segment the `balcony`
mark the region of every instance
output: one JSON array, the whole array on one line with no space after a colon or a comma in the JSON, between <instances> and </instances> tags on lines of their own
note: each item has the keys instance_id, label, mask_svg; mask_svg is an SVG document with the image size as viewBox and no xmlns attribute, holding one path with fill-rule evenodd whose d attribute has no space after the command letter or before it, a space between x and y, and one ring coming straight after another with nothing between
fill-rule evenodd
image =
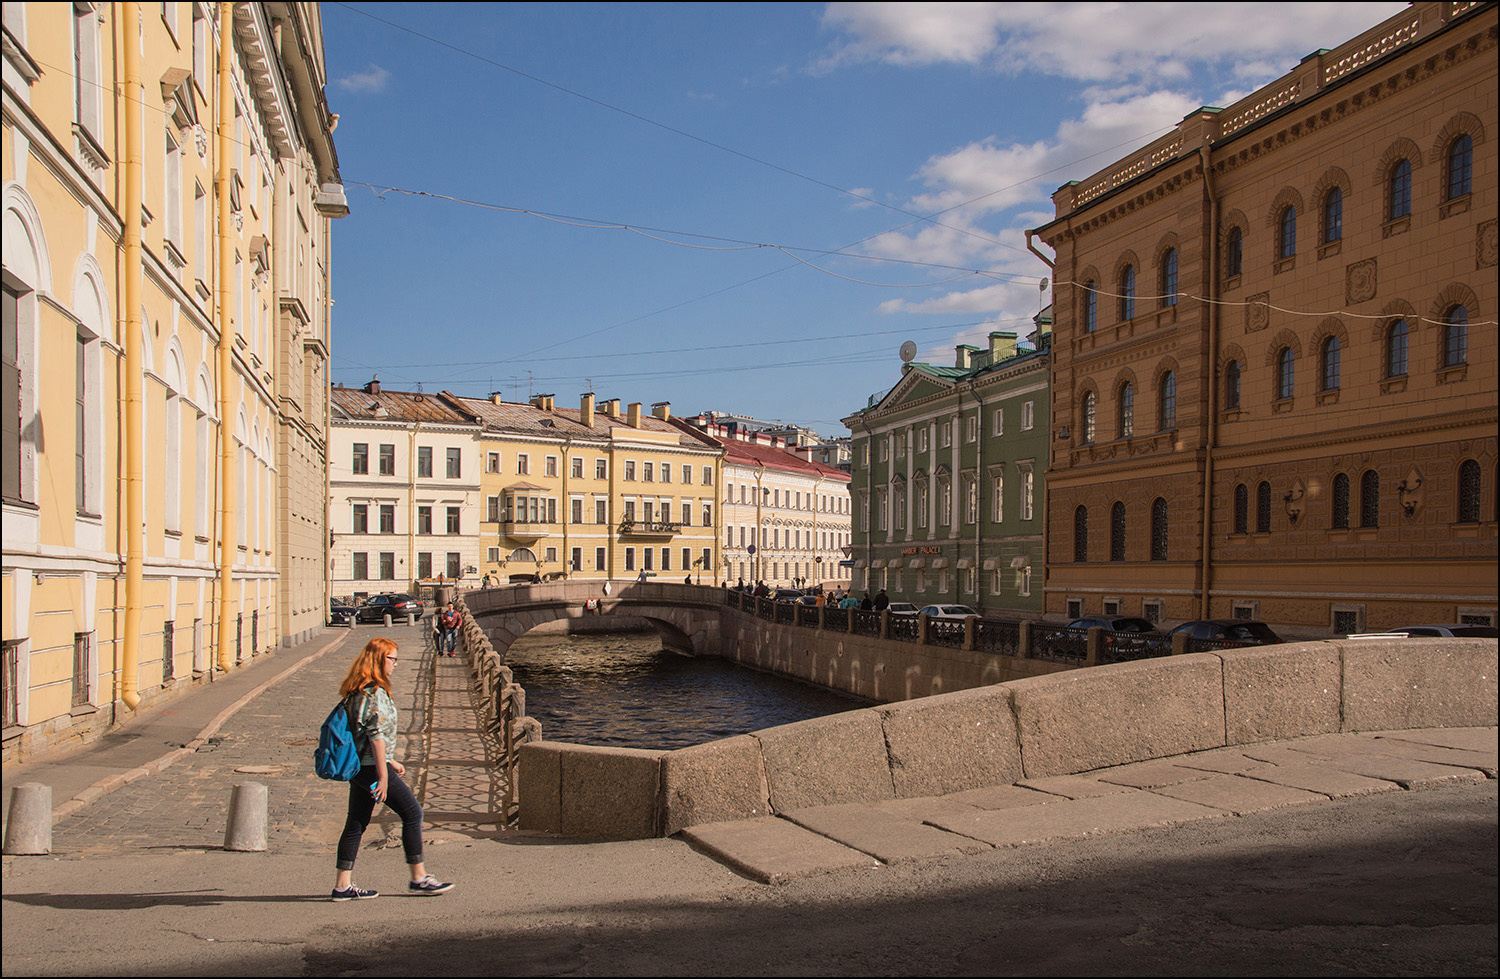
<instances>
[{"instance_id":1,"label":"balcony","mask_svg":"<svg viewBox=\"0 0 1500 979\"><path fill-rule=\"evenodd\" d=\"M661 520L652 519L642 520L634 520L626 518L619 523L618 531L621 537L650 538L672 537L680 533L682 524Z\"/></svg>"},{"instance_id":2,"label":"balcony","mask_svg":"<svg viewBox=\"0 0 1500 979\"><path fill-rule=\"evenodd\" d=\"M529 543L551 536L552 528L556 523L548 521L525 521L501 520L498 524L500 534L518 543Z\"/></svg>"}]
</instances>

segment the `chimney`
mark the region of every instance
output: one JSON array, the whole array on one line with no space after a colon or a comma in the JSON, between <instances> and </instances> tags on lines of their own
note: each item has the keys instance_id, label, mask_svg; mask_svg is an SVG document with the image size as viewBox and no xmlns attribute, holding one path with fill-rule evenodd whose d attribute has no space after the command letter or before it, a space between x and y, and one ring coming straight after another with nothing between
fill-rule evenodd
<instances>
[{"instance_id":1,"label":"chimney","mask_svg":"<svg viewBox=\"0 0 1500 979\"><path fill-rule=\"evenodd\" d=\"M583 393L581 397L580 420L583 425L592 428L594 424L595 401L594 392Z\"/></svg>"},{"instance_id":2,"label":"chimney","mask_svg":"<svg viewBox=\"0 0 1500 979\"><path fill-rule=\"evenodd\" d=\"M971 356L978 348L965 344L956 345L955 368L968 369L971 367Z\"/></svg>"},{"instance_id":3,"label":"chimney","mask_svg":"<svg viewBox=\"0 0 1500 979\"><path fill-rule=\"evenodd\" d=\"M492 404L499 405L503 404L503 395L499 392L492 392L489 399Z\"/></svg>"},{"instance_id":4,"label":"chimney","mask_svg":"<svg viewBox=\"0 0 1500 979\"><path fill-rule=\"evenodd\" d=\"M380 394L381 388L378 378L378 373L372 377L372 380L365 385L363 389L365 393L376 395Z\"/></svg>"},{"instance_id":5,"label":"chimney","mask_svg":"<svg viewBox=\"0 0 1500 979\"><path fill-rule=\"evenodd\" d=\"M652 405L652 412L653 416L665 421L671 419L670 402L661 402Z\"/></svg>"},{"instance_id":6,"label":"chimney","mask_svg":"<svg viewBox=\"0 0 1500 979\"><path fill-rule=\"evenodd\" d=\"M618 420L620 416L620 398L611 398L604 402L604 412L611 420Z\"/></svg>"},{"instance_id":7,"label":"chimney","mask_svg":"<svg viewBox=\"0 0 1500 979\"><path fill-rule=\"evenodd\" d=\"M997 364L1015 356L1017 352L1017 335L1013 332L991 332L989 336L991 357L991 362Z\"/></svg>"},{"instance_id":8,"label":"chimney","mask_svg":"<svg viewBox=\"0 0 1500 979\"><path fill-rule=\"evenodd\" d=\"M641 428L641 403L631 403L628 408L627 424L633 428Z\"/></svg>"},{"instance_id":9,"label":"chimney","mask_svg":"<svg viewBox=\"0 0 1500 979\"><path fill-rule=\"evenodd\" d=\"M554 395L550 394L534 394L530 400L531 405L536 408L543 411L552 412L554 405Z\"/></svg>"}]
</instances>

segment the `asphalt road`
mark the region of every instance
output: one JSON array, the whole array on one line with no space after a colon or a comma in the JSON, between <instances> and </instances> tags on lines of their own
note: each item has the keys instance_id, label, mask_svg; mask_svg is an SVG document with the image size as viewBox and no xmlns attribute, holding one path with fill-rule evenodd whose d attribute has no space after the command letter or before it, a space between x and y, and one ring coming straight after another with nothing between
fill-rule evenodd
<instances>
[{"instance_id":1,"label":"asphalt road","mask_svg":"<svg viewBox=\"0 0 1500 979\"><path fill-rule=\"evenodd\" d=\"M1497 971L1497 782L1429 790L1388 793L1159 829L808 878L773 887L751 884L673 840L586 845L513 834L496 841L441 834L429 844L429 860L460 886L441 898L407 897L398 850L362 855L360 883L394 890L374 901L331 904L329 855L236 854L171 845L145 852L61 858L4 858L4 975L808 975L1494 975Z\"/></svg>"}]
</instances>

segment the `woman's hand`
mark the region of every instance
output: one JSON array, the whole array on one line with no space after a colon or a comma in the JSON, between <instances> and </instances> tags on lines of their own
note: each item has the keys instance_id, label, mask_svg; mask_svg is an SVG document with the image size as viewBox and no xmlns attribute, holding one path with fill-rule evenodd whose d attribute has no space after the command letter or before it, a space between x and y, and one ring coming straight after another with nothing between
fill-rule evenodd
<instances>
[{"instance_id":1,"label":"woman's hand","mask_svg":"<svg viewBox=\"0 0 1500 979\"><path fill-rule=\"evenodd\" d=\"M398 776L404 776L405 772L404 765L396 761L390 761L389 764L391 768L393 768Z\"/></svg>"}]
</instances>

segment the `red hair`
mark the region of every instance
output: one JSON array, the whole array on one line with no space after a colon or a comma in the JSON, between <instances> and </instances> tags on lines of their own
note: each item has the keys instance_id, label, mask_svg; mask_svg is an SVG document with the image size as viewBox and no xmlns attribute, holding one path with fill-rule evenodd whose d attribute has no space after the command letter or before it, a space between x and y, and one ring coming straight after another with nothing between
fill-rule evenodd
<instances>
[{"instance_id":1,"label":"red hair","mask_svg":"<svg viewBox=\"0 0 1500 979\"><path fill-rule=\"evenodd\" d=\"M344 698L373 684L391 694L386 659L389 654L397 651L398 647L393 640L383 637L371 638L356 658L340 687L340 695Z\"/></svg>"}]
</instances>

